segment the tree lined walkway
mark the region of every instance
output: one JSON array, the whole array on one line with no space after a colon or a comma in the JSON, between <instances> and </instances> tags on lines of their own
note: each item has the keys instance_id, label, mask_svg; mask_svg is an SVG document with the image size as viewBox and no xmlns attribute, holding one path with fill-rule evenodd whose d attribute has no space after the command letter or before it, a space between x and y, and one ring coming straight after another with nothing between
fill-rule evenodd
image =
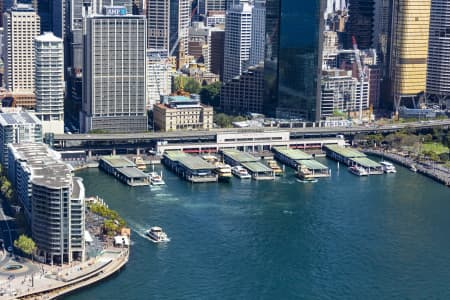
<instances>
[{"instance_id":1,"label":"tree lined walkway","mask_svg":"<svg viewBox=\"0 0 450 300\"><path fill-rule=\"evenodd\" d=\"M410 169L414 165L418 172L450 187L450 169L442 166L436 167L436 162L429 162L425 163L418 161L412 159L408 157L405 157L395 153L378 150L371 149L363 150L365 153L378 156L387 158Z\"/></svg>"}]
</instances>

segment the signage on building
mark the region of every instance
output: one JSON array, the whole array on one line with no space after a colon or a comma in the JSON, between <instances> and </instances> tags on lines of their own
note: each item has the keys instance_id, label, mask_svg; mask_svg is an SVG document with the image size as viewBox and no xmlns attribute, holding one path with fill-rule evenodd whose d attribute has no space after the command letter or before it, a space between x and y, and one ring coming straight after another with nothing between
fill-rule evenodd
<instances>
[{"instance_id":1,"label":"signage on building","mask_svg":"<svg viewBox=\"0 0 450 300\"><path fill-rule=\"evenodd\" d=\"M114 6L112 7L105 7L105 15L112 16L123 16L127 14L127 9L124 7L118 6Z\"/></svg>"}]
</instances>

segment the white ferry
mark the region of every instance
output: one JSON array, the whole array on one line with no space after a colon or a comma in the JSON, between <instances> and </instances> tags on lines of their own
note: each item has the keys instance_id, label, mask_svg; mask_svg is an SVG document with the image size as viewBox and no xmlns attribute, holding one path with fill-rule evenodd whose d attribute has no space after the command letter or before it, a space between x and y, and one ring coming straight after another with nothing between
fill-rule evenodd
<instances>
[{"instance_id":1,"label":"white ferry","mask_svg":"<svg viewBox=\"0 0 450 300\"><path fill-rule=\"evenodd\" d=\"M218 179L221 181L228 181L231 179L232 175L232 170L230 166L221 162L216 162L215 165L216 169L213 171L218 174Z\"/></svg>"},{"instance_id":2,"label":"white ferry","mask_svg":"<svg viewBox=\"0 0 450 300\"><path fill-rule=\"evenodd\" d=\"M158 243L169 242L170 240L167 235L162 229L161 227L155 226L146 231L146 236L150 238L153 242Z\"/></svg>"},{"instance_id":3,"label":"white ferry","mask_svg":"<svg viewBox=\"0 0 450 300\"><path fill-rule=\"evenodd\" d=\"M151 185L157 186L161 185L165 185L165 183L163 179L162 178L162 171L161 174L158 174L158 173L153 171L149 173L149 180Z\"/></svg>"},{"instance_id":4,"label":"white ferry","mask_svg":"<svg viewBox=\"0 0 450 300\"><path fill-rule=\"evenodd\" d=\"M241 179L251 179L251 176L245 168L241 166L235 166L231 168L232 174L236 176Z\"/></svg>"},{"instance_id":5,"label":"white ferry","mask_svg":"<svg viewBox=\"0 0 450 300\"><path fill-rule=\"evenodd\" d=\"M395 173L397 172L395 166L391 163L387 161L381 161L380 163L382 166L383 171L386 173Z\"/></svg>"},{"instance_id":6,"label":"white ferry","mask_svg":"<svg viewBox=\"0 0 450 300\"><path fill-rule=\"evenodd\" d=\"M274 160L268 160L267 163L268 167L271 168L275 175L276 176L281 176L283 175L283 171L276 161Z\"/></svg>"},{"instance_id":7,"label":"white ferry","mask_svg":"<svg viewBox=\"0 0 450 300\"><path fill-rule=\"evenodd\" d=\"M353 174L359 176L368 176L369 174L365 168L354 165L356 166L351 166L347 169Z\"/></svg>"}]
</instances>

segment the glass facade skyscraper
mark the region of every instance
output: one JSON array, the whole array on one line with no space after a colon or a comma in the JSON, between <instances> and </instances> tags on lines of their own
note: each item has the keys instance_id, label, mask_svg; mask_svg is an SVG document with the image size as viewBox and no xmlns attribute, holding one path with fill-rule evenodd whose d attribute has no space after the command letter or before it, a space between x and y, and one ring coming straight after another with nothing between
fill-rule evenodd
<instances>
[{"instance_id":1,"label":"glass facade skyscraper","mask_svg":"<svg viewBox=\"0 0 450 300\"><path fill-rule=\"evenodd\" d=\"M324 23L323 15L325 4L323 0L266 0L266 35L265 58L265 79L264 108L266 115L280 118L301 119L312 121L319 119L320 105L320 74L321 58Z\"/></svg>"}]
</instances>

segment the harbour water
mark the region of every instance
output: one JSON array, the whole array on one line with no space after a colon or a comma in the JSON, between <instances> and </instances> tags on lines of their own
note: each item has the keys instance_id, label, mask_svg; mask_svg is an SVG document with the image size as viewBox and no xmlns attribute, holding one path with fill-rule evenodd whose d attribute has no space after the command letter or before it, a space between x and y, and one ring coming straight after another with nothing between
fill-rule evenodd
<instances>
[{"instance_id":1,"label":"harbour water","mask_svg":"<svg viewBox=\"0 0 450 300\"><path fill-rule=\"evenodd\" d=\"M235 178L229 183L191 184L164 170L166 186L161 188L129 187L96 169L83 170L78 173L84 180L88 195L99 195L125 218L132 228L133 245L129 262L125 269L110 279L65 297L65 299L327 299L450 299L450 239L448 233L450 226L450 189L399 166L397 174L361 178L350 174L343 166L338 170L335 162L323 159L332 169L332 176L314 183L299 183L290 169L286 176L270 182L240 181ZM142 237L145 230L152 225L162 226L172 240L169 244L154 244Z\"/></svg>"}]
</instances>

